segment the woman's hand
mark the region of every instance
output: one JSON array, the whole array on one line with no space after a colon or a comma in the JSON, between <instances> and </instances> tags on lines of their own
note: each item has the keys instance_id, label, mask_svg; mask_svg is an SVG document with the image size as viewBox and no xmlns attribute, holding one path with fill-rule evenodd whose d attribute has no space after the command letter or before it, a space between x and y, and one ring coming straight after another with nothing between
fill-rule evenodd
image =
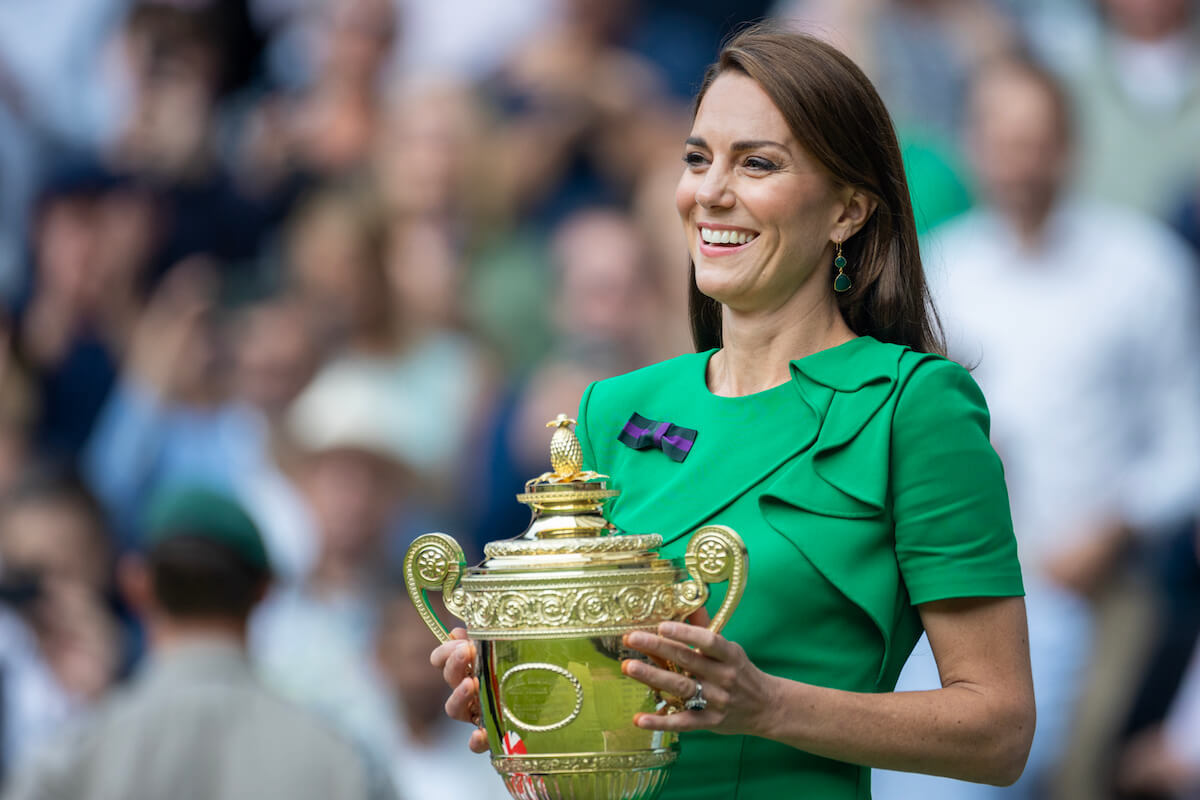
<instances>
[{"instance_id":1,"label":"woman's hand","mask_svg":"<svg viewBox=\"0 0 1200 800\"><path fill-rule=\"evenodd\" d=\"M445 681L453 690L445 704L446 713L453 719L479 725L479 681L473 674L476 655L474 646L468 641L466 629L454 628L450 633L450 640L440 645L431 653L430 660L432 665L442 671ZM487 752L488 744L485 731L477 727L472 733L468 745L471 750L478 753Z\"/></svg>"},{"instance_id":2,"label":"woman's hand","mask_svg":"<svg viewBox=\"0 0 1200 800\"><path fill-rule=\"evenodd\" d=\"M725 734L755 733L767 729L768 718L780 706L775 696L778 680L758 669L747 657L742 647L703 627L679 622L665 622L658 625L657 634L643 631L630 632L623 637L626 645L658 660L669 662L689 674L682 674L637 660L625 660L622 665L622 672L663 693L686 700L694 696L699 683L707 705L704 709L665 714L637 714L634 721L640 729L675 731L703 729Z\"/></svg>"}]
</instances>

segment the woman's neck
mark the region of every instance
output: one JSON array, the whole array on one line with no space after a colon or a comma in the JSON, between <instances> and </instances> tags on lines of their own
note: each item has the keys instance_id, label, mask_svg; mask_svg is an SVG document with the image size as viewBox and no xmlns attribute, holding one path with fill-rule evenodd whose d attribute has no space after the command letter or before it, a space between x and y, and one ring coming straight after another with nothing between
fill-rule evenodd
<instances>
[{"instance_id":1,"label":"woman's neck","mask_svg":"<svg viewBox=\"0 0 1200 800\"><path fill-rule=\"evenodd\" d=\"M825 295L813 302L798 307L796 303L767 312L746 314L733 311L727 306L722 309L722 349L710 359L706 378L710 391L721 396L744 396L769 389L790 380L789 362L841 344L856 336L846 324L833 297Z\"/></svg>"}]
</instances>

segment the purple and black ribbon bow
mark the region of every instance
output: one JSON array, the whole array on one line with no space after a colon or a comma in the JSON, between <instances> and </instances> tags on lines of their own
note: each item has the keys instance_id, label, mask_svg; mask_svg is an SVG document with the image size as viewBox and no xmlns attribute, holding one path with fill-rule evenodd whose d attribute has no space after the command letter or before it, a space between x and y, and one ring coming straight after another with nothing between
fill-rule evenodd
<instances>
[{"instance_id":1,"label":"purple and black ribbon bow","mask_svg":"<svg viewBox=\"0 0 1200 800\"><path fill-rule=\"evenodd\" d=\"M648 449L654 447L661 449L668 457L677 462L684 461L694 444L698 431L679 426L666 422L658 422L634 413L619 434L618 438L623 444L638 450Z\"/></svg>"}]
</instances>

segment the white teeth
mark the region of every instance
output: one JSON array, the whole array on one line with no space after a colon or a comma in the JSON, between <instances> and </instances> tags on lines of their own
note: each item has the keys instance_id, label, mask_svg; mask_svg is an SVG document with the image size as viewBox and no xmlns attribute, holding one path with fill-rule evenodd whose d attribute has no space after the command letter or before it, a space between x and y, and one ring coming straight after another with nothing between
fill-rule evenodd
<instances>
[{"instance_id":1,"label":"white teeth","mask_svg":"<svg viewBox=\"0 0 1200 800\"><path fill-rule=\"evenodd\" d=\"M754 232L723 230L717 230L704 227L700 227L700 233L702 241L712 244L728 244L739 245L753 240L758 234Z\"/></svg>"}]
</instances>

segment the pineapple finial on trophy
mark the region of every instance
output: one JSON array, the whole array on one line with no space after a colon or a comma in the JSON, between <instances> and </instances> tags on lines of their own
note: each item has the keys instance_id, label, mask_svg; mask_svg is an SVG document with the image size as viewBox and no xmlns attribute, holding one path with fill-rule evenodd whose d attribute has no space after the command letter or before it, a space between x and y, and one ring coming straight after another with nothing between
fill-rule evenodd
<instances>
[{"instance_id":1,"label":"pineapple finial on trophy","mask_svg":"<svg viewBox=\"0 0 1200 800\"><path fill-rule=\"evenodd\" d=\"M559 481L568 481L573 479L582 471L582 448L571 426L578 423L560 412L555 419L547 423L546 427L556 428L550 441L550 459L555 478Z\"/></svg>"},{"instance_id":2,"label":"pineapple finial on trophy","mask_svg":"<svg viewBox=\"0 0 1200 800\"><path fill-rule=\"evenodd\" d=\"M561 413L545 425L555 429L550 442L550 461L553 469L527 481L526 485L527 489L535 485L554 485L572 483L585 483L608 478L597 472L583 470L582 447L572 427L578 423L574 420Z\"/></svg>"}]
</instances>

